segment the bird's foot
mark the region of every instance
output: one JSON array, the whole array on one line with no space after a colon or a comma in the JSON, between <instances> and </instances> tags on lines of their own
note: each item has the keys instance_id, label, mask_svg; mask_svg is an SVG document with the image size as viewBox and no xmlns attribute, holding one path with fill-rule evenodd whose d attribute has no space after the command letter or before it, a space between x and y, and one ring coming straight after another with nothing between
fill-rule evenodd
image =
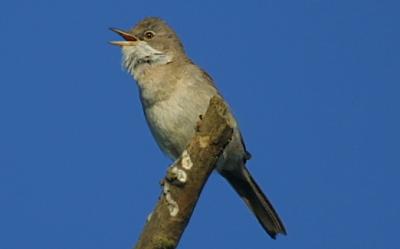
<instances>
[{"instance_id":1,"label":"bird's foot","mask_svg":"<svg viewBox=\"0 0 400 249\"><path fill-rule=\"evenodd\" d=\"M187 179L187 175L185 171L183 169L179 169L176 163L173 164L168 168L166 178L165 176L165 180L174 185L178 186L182 186L186 183Z\"/></svg>"}]
</instances>

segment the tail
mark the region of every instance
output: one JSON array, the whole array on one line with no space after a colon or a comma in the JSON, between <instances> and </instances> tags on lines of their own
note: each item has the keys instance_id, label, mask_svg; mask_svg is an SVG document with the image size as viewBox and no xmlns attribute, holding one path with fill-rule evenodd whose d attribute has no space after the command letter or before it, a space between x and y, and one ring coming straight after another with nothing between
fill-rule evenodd
<instances>
[{"instance_id":1,"label":"tail","mask_svg":"<svg viewBox=\"0 0 400 249\"><path fill-rule=\"evenodd\" d=\"M231 171L221 171L220 173L224 176L237 192L245 202L254 214L266 232L274 239L276 238L276 235L280 233L286 235L286 231L284 226L277 213L274 209L272 205L250 174L250 173L244 165L237 170Z\"/></svg>"}]
</instances>

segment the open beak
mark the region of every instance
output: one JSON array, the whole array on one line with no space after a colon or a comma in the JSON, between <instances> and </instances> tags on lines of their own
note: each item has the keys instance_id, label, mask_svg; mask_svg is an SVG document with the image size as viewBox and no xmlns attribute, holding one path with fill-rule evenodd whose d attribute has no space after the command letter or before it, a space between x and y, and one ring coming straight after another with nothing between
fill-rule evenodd
<instances>
[{"instance_id":1,"label":"open beak","mask_svg":"<svg viewBox=\"0 0 400 249\"><path fill-rule=\"evenodd\" d=\"M129 33L116 28L110 28L110 30L116 33L126 40L124 41L111 41L110 43L113 45L122 46L120 47L127 46L132 46L136 45L139 40L139 39L132 34Z\"/></svg>"}]
</instances>

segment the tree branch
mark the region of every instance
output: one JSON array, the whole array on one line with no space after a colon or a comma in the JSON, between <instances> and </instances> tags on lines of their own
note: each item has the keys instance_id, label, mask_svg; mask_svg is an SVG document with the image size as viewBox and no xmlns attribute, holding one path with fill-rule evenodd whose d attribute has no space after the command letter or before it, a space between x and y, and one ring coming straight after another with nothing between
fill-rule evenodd
<instances>
[{"instance_id":1,"label":"tree branch","mask_svg":"<svg viewBox=\"0 0 400 249\"><path fill-rule=\"evenodd\" d=\"M176 248L183 233L189 221L204 185L212 171L220 155L232 136L233 129L229 124L229 119L226 115L228 109L220 97L214 96L211 100L207 111L198 124L197 131L191 142L181 156L168 170L167 175L163 183L163 192L153 212L149 218L134 249L171 249Z\"/></svg>"}]
</instances>

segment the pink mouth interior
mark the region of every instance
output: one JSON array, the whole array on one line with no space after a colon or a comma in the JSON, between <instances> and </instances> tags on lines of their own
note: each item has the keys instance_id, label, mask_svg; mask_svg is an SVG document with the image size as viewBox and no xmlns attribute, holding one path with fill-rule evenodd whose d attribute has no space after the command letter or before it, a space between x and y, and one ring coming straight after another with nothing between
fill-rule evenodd
<instances>
[{"instance_id":1,"label":"pink mouth interior","mask_svg":"<svg viewBox=\"0 0 400 249\"><path fill-rule=\"evenodd\" d=\"M127 41L137 41L137 38L133 36L126 34L121 34L122 37Z\"/></svg>"}]
</instances>

